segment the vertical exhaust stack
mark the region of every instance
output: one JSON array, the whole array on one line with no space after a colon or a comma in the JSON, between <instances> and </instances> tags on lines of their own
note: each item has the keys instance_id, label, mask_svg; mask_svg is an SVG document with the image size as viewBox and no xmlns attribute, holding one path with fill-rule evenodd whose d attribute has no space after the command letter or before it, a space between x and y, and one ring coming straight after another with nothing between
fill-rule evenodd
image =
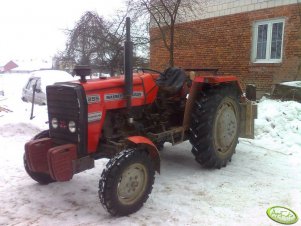
<instances>
[{"instance_id":1,"label":"vertical exhaust stack","mask_svg":"<svg viewBox=\"0 0 301 226\"><path fill-rule=\"evenodd\" d=\"M125 95L127 106L127 108L129 112L129 118L131 118L131 101L133 90L133 42L131 41L130 26L131 26L129 17L127 17L126 20L126 40L124 44L124 64L125 84Z\"/></svg>"}]
</instances>

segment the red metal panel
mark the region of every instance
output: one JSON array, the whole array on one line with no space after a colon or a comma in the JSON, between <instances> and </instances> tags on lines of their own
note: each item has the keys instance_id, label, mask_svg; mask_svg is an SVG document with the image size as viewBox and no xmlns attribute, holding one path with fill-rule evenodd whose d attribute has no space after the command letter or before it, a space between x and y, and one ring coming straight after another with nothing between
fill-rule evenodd
<instances>
[{"instance_id":1,"label":"red metal panel","mask_svg":"<svg viewBox=\"0 0 301 226\"><path fill-rule=\"evenodd\" d=\"M158 88L158 86L156 84L156 79L157 79L159 75L155 74L143 74L141 77L142 80L143 78L143 83L145 91L145 96L147 105L148 104L150 104L154 102L157 96Z\"/></svg>"},{"instance_id":2,"label":"red metal panel","mask_svg":"<svg viewBox=\"0 0 301 226\"><path fill-rule=\"evenodd\" d=\"M124 87L124 76L119 76L117 77L112 77L104 79L87 79L87 82L85 83L81 83L84 88L86 91L90 91L103 89L107 89L119 87ZM137 74L134 74L133 79L133 86L138 85L143 83ZM79 81L74 82L76 83L80 83Z\"/></svg>"},{"instance_id":3,"label":"red metal panel","mask_svg":"<svg viewBox=\"0 0 301 226\"><path fill-rule=\"evenodd\" d=\"M154 147L155 148L157 147L153 144L154 143L147 138L142 136L130 136L132 137L128 137L127 139L132 142L136 144L142 143L150 145Z\"/></svg>"},{"instance_id":4,"label":"red metal panel","mask_svg":"<svg viewBox=\"0 0 301 226\"><path fill-rule=\"evenodd\" d=\"M157 148L153 143L153 142L148 139L148 138L141 136L131 136L126 139L133 143L138 144L144 144L148 146L150 151L150 153L153 159L154 158L158 158L159 156Z\"/></svg>"},{"instance_id":5,"label":"red metal panel","mask_svg":"<svg viewBox=\"0 0 301 226\"><path fill-rule=\"evenodd\" d=\"M152 141L151 142L148 138L141 136L130 136L132 137L128 137L127 140L137 145L145 145L145 146L148 150L152 159L154 161L154 165L157 172L160 173L160 157L159 152L157 148Z\"/></svg>"},{"instance_id":6,"label":"red metal panel","mask_svg":"<svg viewBox=\"0 0 301 226\"><path fill-rule=\"evenodd\" d=\"M100 97L100 101L94 103L88 104L88 114L97 114L102 116L99 119L94 121L90 121L88 125L88 153L92 153L96 150L99 140L101 136L101 130L103 126L105 119L107 110L117 109L121 109L126 107L126 101L123 96L124 92L124 77L119 77L117 78L109 78L105 80L98 79L90 80L86 83L82 83L86 92L86 96L97 95ZM156 98L158 90L155 80L158 76L147 73L143 74L135 74L133 81L133 89L132 106L140 106L153 103ZM115 98L108 99L110 95Z\"/></svg>"},{"instance_id":7,"label":"red metal panel","mask_svg":"<svg viewBox=\"0 0 301 226\"><path fill-rule=\"evenodd\" d=\"M235 76L230 75L228 76L197 76L194 81L196 82L205 83L221 83L225 82L238 81L238 78Z\"/></svg>"},{"instance_id":8,"label":"red metal panel","mask_svg":"<svg viewBox=\"0 0 301 226\"><path fill-rule=\"evenodd\" d=\"M194 80L194 82L201 83L215 84L226 83L232 82L236 83L242 95L243 91L240 83L237 77L232 75L227 75L229 76L197 76Z\"/></svg>"},{"instance_id":9,"label":"red metal panel","mask_svg":"<svg viewBox=\"0 0 301 226\"><path fill-rule=\"evenodd\" d=\"M77 157L77 152L76 154L77 149L75 145L73 144L66 144L49 149L47 156L48 156L48 162L50 174L52 178L58 181L68 181L72 179L73 175L73 168L72 161L76 159Z\"/></svg>"},{"instance_id":10,"label":"red metal panel","mask_svg":"<svg viewBox=\"0 0 301 226\"><path fill-rule=\"evenodd\" d=\"M25 144L25 149L26 161L27 159L29 169L34 172L43 172L47 173L48 171L47 153L49 149L53 147L53 144L51 138L41 138L43 139L34 140L30 141Z\"/></svg>"}]
</instances>

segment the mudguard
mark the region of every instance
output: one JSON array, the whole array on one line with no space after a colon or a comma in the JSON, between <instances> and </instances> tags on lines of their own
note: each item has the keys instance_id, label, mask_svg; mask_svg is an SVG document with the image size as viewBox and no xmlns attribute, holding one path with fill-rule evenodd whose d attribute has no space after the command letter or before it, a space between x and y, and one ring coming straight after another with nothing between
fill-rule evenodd
<instances>
[{"instance_id":1,"label":"mudguard","mask_svg":"<svg viewBox=\"0 0 301 226\"><path fill-rule=\"evenodd\" d=\"M127 140L131 143L132 143L136 145L141 145L145 147L146 147L150 154L150 156L154 163L155 169L159 174L160 172L160 157L159 152L157 148L153 142L147 138L142 136L132 136L127 138Z\"/></svg>"},{"instance_id":2,"label":"mudguard","mask_svg":"<svg viewBox=\"0 0 301 226\"><path fill-rule=\"evenodd\" d=\"M201 88L203 83L220 84L226 82L232 82L240 94L241 95L240 102L240 110L241 108L240 117L240 128L239 137L245 138L254 139L254 128L255 120L257 117L257 107L256 102L249 100L243 96L242 88L241 88L240 84L235 76L200 76L196 77L192 84L185 108L184 118L183 123L183 129L188 130L190 125L191 115L192 110L199 91Z\"/></svg>"}]
</instances>

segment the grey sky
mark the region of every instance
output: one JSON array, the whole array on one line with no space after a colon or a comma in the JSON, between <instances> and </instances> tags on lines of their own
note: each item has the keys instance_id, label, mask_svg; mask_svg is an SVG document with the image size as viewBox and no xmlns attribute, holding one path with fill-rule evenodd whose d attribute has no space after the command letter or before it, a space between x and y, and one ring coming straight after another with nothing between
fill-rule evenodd
<instances>
[{"instance_id":1,"label":"grey sky","mask_svg":"<svg viewBox=\"0 0 301 226\"><path fill-rule=\"evenodd\" d=\"M123 6L123 0L65 0L5 0L1 2L0 23L0 62L12 59L48 58L60 50L64 49L66 38L62 29L71 28L74 26L75 21L79 19L82 14L86 11L91 10L98 12L98 14L108 17Z\"/></svg>"}]
</instances>

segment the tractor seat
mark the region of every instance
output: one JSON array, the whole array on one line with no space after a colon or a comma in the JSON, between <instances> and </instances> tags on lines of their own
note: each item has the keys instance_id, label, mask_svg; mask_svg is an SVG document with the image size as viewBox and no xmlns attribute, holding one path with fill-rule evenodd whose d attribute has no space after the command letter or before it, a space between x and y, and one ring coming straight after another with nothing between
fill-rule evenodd
<instances>
[{"instance_id":1,"label":"tractor seat","mask_svg":"<svg viewBox=\"0 0 301 226\"><path fill-rule=\"evenodd\" d=\"M184 70L180 68L172 67L170 67L165 70L163 74L160 74L159 78L156 80L156 84L159 86L160 90L167 92L170 94L175 94L180 91L183 86L186 79L186 75Z\"/></svg>"}]
</instances>

